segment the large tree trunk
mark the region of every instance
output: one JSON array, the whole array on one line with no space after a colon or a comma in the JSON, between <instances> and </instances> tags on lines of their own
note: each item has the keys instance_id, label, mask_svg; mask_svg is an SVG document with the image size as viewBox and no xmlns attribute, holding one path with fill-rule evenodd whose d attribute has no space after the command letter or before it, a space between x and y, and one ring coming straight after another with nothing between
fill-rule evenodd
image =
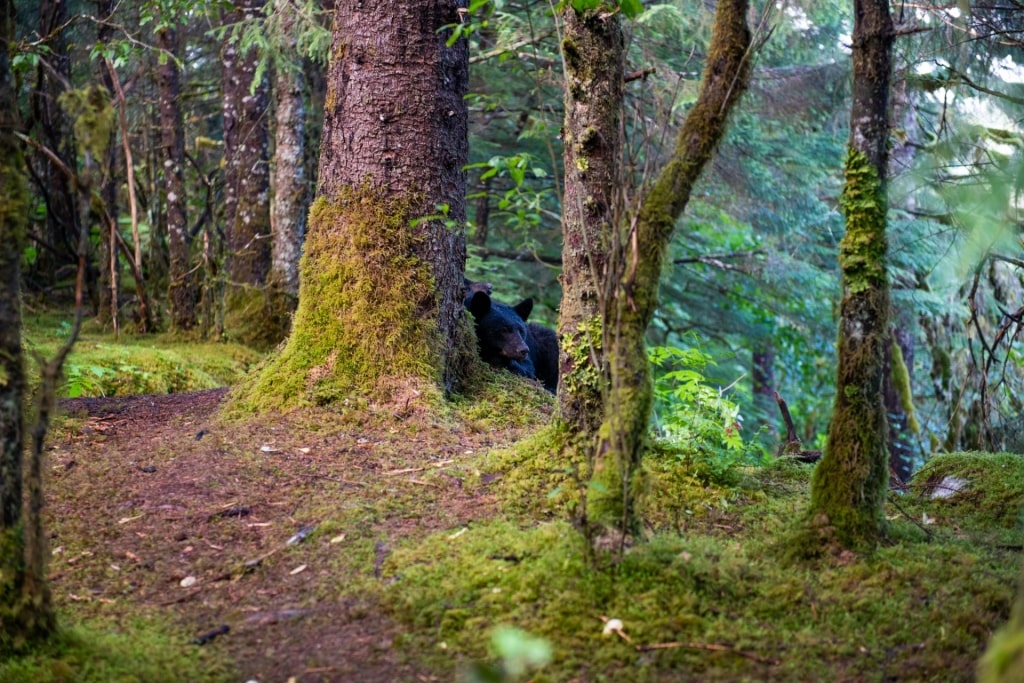
<instances>
[{"instance_id":1,"label":"large tree trunk","mask_svg":"<svg viewBox=\"0 0 1024 683\"><path fill-rule=\"evenodd\" d=\"M563 240L562 302L559 320L560 349L559 418L575 434L594 435L603 418L604 398L607 389L602 347L601 315L616 286L610 279L608 263L614 247L615 224L622 219L622 115L625 42L619 15L602 9L578 12L567 2L562 12L564 31L562 46L566 71L564 141L565 186L562 218Z\"/></svg>"},{"instance_id":2,"label":"large tree trunk","mask_svg":"<svg viewBox=\"0 0 1024 683\"><path fill-rule=\"evenodd\" d=\"M894 35L888 0L854 0L855 24L853 39L853 100L851 112L851 133L842 201L847 230L839 248L842 286L838 343L838 363L836 394L825 453L812 478L811 523L822 542L850 549L870 549L876 545L884 530L883 508L888 481L887 425L882 393L890 307L886 260L886 184L888 127L888 102L891 74L891 52Z\"/></svg>"},{"instance_id":3,"label":"large tree trunk","mask_svg":"<svg viewBox=\"0 0 1024 683\"><path fill-rule=\"evenodd\" d=\"M171 328L175 330L191 330L197 322L196 313L199 291L199 272L191 266L191 241L187 219L187 205L184 175L184 124L179 102L181 93L179 68L171 56L178 56L177 31L171 26L157 32L157 44L167 55L157 67L158 96L161 127L160 156L162 169L169 255L169 280L168 293L171 315Z\"/></svg>"},{"instance_id":4,"label":"large tree trunk","mask_svg":"<svg viewBox=\"0 0 1024 683\"><path fill-rule=\"evenodd\" d=\"M225 158L225 226L226 246L225 271L227 282L225 297L224 328L229 337L246 344L266 348L278 342L284 334L287 320L286 312L277 310L266 286L271 264L272 238L270 218L268 146L269 142L267 85L264 81L254 83L259 56L253 48L240 53L238 41L228 40L222 52L224 103L223 107ZM225 23L252 21L262 12L262 0L243 0L224 16Z\"/></svg>"},{"instance_id":5,"label":"large tree trunk","mask_svg":"<svg viewBox=\"0 0 1024 683\"><path fill-rule=\"evenodd\" d=\"M341 5L336 9L317 196L311 211L302 267L299 305L287 346L246 391L249 401L264 406L335 402L354 395L407 406L437 394L440 387L452 388L457 380L456 341L460 339L464 261L465 177L463 169L468 157L467 107L463 99L468 87L468 48L464 39L446 47L447 32L439 29L459 21L456 0L420 0L402 3L369 0Z\"/></svg>"},{"instance_id":6,"label":"large tree trunk","mask_svg":"<svg viewBox=\"0 0 1024 683\"><path fill-rule=\"evenodd\" d=\"M634 510L635 482L647 436L653 400L653 390L644 337L657 305L659 281L666 251L677 221L688 203L692 189L725 132L728 116L749 82L751 35L746 23L748 0L720 0L717 5L713 33L697 100L679 132L674 153L644 196L636 217L624 231L610 266L614 269L614 294L605 300L603 344L609 371L609 388L594 458L594 481L598 484L589 488L588 506L592 519L603 524L612 523L623 532L636 532L639 524Z\"/></svg>"}]
</instances>

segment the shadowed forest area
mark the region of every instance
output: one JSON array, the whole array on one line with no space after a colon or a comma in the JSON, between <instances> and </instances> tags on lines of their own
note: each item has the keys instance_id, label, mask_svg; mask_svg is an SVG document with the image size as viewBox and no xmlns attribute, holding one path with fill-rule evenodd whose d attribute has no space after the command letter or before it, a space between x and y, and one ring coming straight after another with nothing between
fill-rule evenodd
<instances>
[{"instance_id":1,"label":"shadowed forest area","mask_svg":"<svg viewBox=\"0 0 1024 683\"><path fill-rule=\"evenodd\" d=\"M1016 0L951 3L566 0L562 2L255 0L0 0L0 466L0 683L236 681L1020 681L1024 668L1024 371L1020 335L1024 319L1024 7Z\"/></svg>"}]
</instances>

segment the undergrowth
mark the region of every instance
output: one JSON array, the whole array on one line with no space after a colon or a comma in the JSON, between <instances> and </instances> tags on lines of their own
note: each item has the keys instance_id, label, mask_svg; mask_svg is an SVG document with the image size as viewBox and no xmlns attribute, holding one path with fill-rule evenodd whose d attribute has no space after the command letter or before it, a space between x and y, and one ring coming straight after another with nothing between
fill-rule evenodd
<instances>
[{"instance_id":1,"label":"undergrowth","mask_svg":"<svg viewBox=\"0 0 1024 683\"><path fill-rule=\"evenodd\" d=\"M78 625L63 631L49 642L34 649L30 654L10 657L0 662L0 683L172 683L219 683L234 680L230 675L230 664L214 653L200 648L183 646L184 636L166 624L150 619L136 619L120 624L96 621Z\"/></svg>"},{"instance_id":2,"label":"undergrowth","mask_svg":"<svg viewBox=\"0 0 1024 683\"><path fill-rule=\"evenodd\" d=\"M64 381L60 389L61 397L104 397L162 393L179 393L221 387L235 382L261 358L257 352L240 345L223 343L199 343L181 340L169 335L122 335L118 339L110 332L99 331L92 325L85 325L63 367ZM26 316L24 337L29 359L37 354L46 359L51 358L64 343L70 331L70 323L56 316ZM33 388L39 379L33 359L28 375Z\"/></svg>"},{"instance_id":3,"label":"undergrowth","mask_svg":"<svg viewBox=\"0 0 1024 683\"><path fill-rule=\"evenodd\" d=\"M976 662L993 630L1008 618L1019 568L1020 526L1011 531L1016 544L985 542L969 532L972 517L948 506L943 524L924 526L890 506L890 543L871 556L850 556L815 564L783 564L777 545L806 504L811 467L784 461L740 472L734 486L710 487L690 478L677 482L677 493L689 485L695 504L682 515L662 498L647 501L648 537L620 557L599 554L598 566L588 567L580 535L546 506L548 521L540 522L523 502L524 475L506 472L520 492L507 500L512 518L494 520L460 533L442 533L400 549L386 563L384 598L395 615L409 626L403 645L443 671L466 671L494 655L487 647L490 630L508 625L550 642L553 660L529 680L666 681L670 680L735 681L880 680L973 681ZM603 633L608 619L621 619L623 635ZM1013 506L1024 502L1024 487L1016 487ZM1000 493L987 502L1004 507L1007 499Z\"/></svg>"}]
</instances>

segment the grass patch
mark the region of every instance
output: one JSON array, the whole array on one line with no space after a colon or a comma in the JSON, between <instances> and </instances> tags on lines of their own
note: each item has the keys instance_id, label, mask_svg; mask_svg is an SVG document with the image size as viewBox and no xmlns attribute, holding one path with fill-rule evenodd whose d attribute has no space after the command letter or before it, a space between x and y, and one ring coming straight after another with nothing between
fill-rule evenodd
<instances>
[{"instance_id":1,"label":"grass patch","mask_svg":"<svg viewBox=\"0 0 1024 683\"><path fill-rule=\"evenodd\" d=\"M381 590L392 613L408 626L403 645L443 672L454 674L494 655L487 649L491 630L510 625L547 640L553 648L553 661L530 680L670 681L684 671L695 681L907 680L924 681L973 681L977 660L992 632L1008 619L1019 569L1019 553L1003 544L983 543L959 533L926 533L891 508L891 542L873 555L815 564L784 565L776 561L775 547L807 504L810 467L777 463L751 471L731 493L676 531L671 523L616 560L606 557L598 568L586 565L579 535L566 523L493 520L458 535L444 532L400 549L389 558L384 574L394 581ZM605 618L621 619L630 641L602 633ZM1013 531L1018 545L1024 538L1019 527ZM651 503L666 518L671 512Z\"/></svg>"},{"instance_id":2,"label":"grass patch","mask_svg":"<svg viewBox=\"0 0 1024 683\"><path fill-rule=\"evenodd\" d=\"M170 335L121 335L119 339L88 324L83 329L64 366L64 383L61 389L61 397L91 397L188 392L219 387L234 383L260 360L258 352L236 344L186 341ZM70 320L56 315L49 314L40 316L27 316L24 322L24 337L29 359L34 358L33 352L49 360L66 341L71 329ZM38 372L32 359L28 375L33 388L38 384Z\"/></svg>"},{"instance_id":3,"label":"grass patch","mask_svg":"<svg viewBox=\"0 0 1024 683\"><path fill-rule=\"evenodd\" d=\"M99 621L77 625L62 632L49 643L25 654L7 658L0 662L0 683L175 683L217 683L235 680L223 660L223 653L186 644L188 637L165 624L151 619L138 619L122 624L107 623Z\"/></svg>"}]
</instances>

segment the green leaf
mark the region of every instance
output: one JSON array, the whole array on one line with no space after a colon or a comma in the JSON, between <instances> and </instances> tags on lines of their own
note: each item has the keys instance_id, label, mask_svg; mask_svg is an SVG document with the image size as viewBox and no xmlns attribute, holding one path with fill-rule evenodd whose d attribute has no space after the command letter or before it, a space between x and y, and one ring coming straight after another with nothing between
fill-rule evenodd
<instances>
[{"instance_id":1,"label":"green leaf","mask_svg":"<svg viewBox=\"0 0 1024 683\"><path fill-rule=\"evenodd\" d=\"M643 7L640 0L620 0L619 6L625 16L631 19L635 18L643 12Z\"/></svg>"}]
</instances>

